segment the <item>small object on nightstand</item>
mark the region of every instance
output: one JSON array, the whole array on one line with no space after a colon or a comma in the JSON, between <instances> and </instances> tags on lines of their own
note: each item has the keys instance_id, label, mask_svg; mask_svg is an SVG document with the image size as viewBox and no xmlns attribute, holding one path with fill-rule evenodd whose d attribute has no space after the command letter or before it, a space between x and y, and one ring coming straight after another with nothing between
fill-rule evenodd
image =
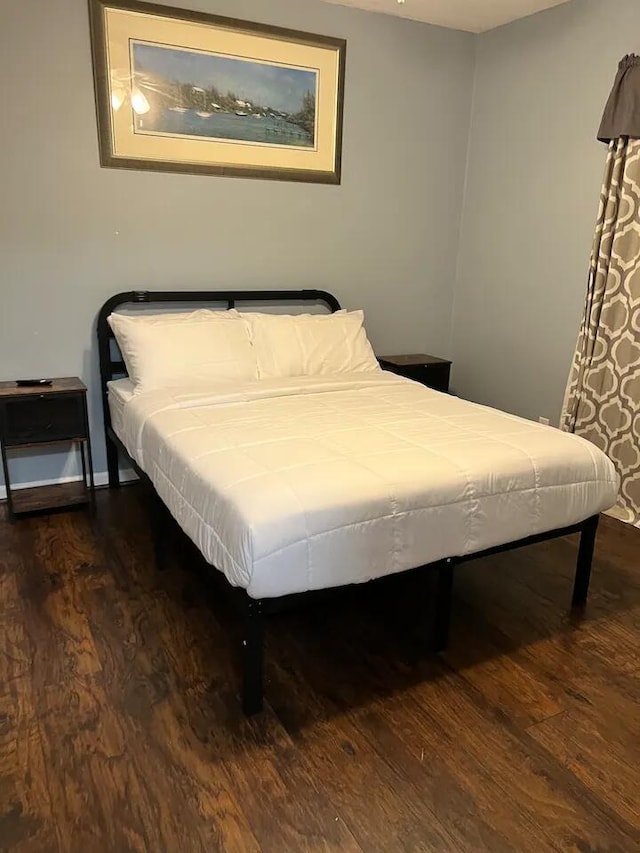
<instances>
[{"instance_id":1,"label":"small object on nightstand","mask_svg":"<svg viewBox=\"0 0 640 853\"><path fill-rule=\"evenodd\" d=\"M47 380L0 381L0 447L7 494L9 517L12 522L17 515L94 502L94 482L85 385L76 377ZM19 489L11 489L7 451L70 443L79 447L84 480L56 485Z\"/></svg>"},{"instance_id":2,"label":"small object on nightstand","mask_svg":"<svg viewBox=\"0 0 640 853\"><path fill-rule=\"evenodd\" d=\"M53 380L49 379L23 379L15 381L16 387L32 387L47 386L51 386Z\"/></svg>"},{"instance_id":3,"label":"small object on nightstand","mask_svg":"<svg viewBox=\"0 0 640 853\"><path fill-rule=\"evenodd\" d=\"M452 361L425 354L411 354L403 355L379 356L378 360L382 368L420 383L435 390L448 393L449 389L450 372Z\"/></svg>"}]
</instances>

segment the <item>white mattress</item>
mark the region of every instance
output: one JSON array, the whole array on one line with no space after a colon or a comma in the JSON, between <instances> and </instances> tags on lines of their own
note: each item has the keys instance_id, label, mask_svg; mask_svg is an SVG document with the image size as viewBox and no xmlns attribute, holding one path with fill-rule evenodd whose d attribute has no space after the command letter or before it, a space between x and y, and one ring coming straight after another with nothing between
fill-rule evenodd
<instances>
[{"instance_id":1,"label":"white mattress","mask_svg":"<svg viewBox=\"0 0 640 853\"><path fill-rule=\"evenodd\" d=\"M362 582L453 556L459 556L577 523L615 503L619 483L613 465L599 449L579 437L433 391L387 372L329 377L263 381L241 386L195 387L128 395L109 389L114 427L128 451L150 478L177 521L211 564L223 571L230 582L258 598Z\"/></svg>"},{"instance_id":2,"label":"white mattress","mask_svg":"<svg viewBox=\"0 0 640 853\"><path fill-rule=\"evenodd\" d=\"M117 379L107 382L108 396L112 425L115 432L118 436L122 436L124 429L124 409L126 402L131 399L134 393L134 383L128 378Z\"/></svg>"}]
</instances>

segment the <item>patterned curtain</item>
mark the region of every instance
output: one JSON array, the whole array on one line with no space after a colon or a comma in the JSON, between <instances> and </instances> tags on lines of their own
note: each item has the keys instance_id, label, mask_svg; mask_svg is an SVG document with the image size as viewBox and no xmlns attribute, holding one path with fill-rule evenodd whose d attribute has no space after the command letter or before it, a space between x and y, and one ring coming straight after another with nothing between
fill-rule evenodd
<instances>
[{"instance_id":1,"label":"patterned curtain","mask_svg":"<svg viewBox=\"0 0 640 853\"><path fill-rule=\"evenodd\" d=\"M609 455L621 476L621 487L618 503L612 514L623 520L640 527L640 139L619 136L610 141L591 259L585 310L564 401L561 428L585 437Z\"/></svg>"}]
</instances>

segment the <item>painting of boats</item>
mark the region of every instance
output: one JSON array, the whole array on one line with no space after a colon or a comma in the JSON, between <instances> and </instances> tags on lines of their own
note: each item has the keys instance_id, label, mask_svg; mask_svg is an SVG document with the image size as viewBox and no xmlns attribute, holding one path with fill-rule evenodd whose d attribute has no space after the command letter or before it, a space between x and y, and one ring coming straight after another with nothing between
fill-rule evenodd
<instances>
[{"instance_id":1,"label":"painting of boats","mask_svg":"<svg viewBox=\"0 0 640 853\"><path fill-rule=\"evenodd\" d=\"M346 47L345 39L277 27L267 22L253 22L142 0L89 0L100 164L107 168L137 169L228 177L340 184Z\"/></svg>"},{"instance_id":2,"label":"painting of boats","mask_svg":"<svg viewBox=\"0 0 640 853\"><path fill-rule=\"evenodd\" d=\"M314 148L316 139L316 100L318 74L316 70L243 59L150 43L133 41L131 45L131 62L137 84L150 107L143 113L134 111L135 133L246 142L255 144ZM260 121L247 121L249 117Z\"/></svg>"}]
</instances>

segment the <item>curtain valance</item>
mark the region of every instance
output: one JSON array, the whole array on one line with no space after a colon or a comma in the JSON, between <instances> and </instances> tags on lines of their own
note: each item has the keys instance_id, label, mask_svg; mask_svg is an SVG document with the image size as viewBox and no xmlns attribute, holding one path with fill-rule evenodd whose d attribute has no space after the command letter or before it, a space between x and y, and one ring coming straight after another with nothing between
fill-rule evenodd
<instances>
[{"instance_id":1,"label":"curtain valance","mask_svg":"<svg viewBox=\"0 0 640 853\"><path fill-rule=\"evenodd\" d=\"M620 62L612 90L605 108L597 138L603 142L608 143L620 137L640 138L640 56L631 54L624 57Z\"/></svg>"}]
</instances>

